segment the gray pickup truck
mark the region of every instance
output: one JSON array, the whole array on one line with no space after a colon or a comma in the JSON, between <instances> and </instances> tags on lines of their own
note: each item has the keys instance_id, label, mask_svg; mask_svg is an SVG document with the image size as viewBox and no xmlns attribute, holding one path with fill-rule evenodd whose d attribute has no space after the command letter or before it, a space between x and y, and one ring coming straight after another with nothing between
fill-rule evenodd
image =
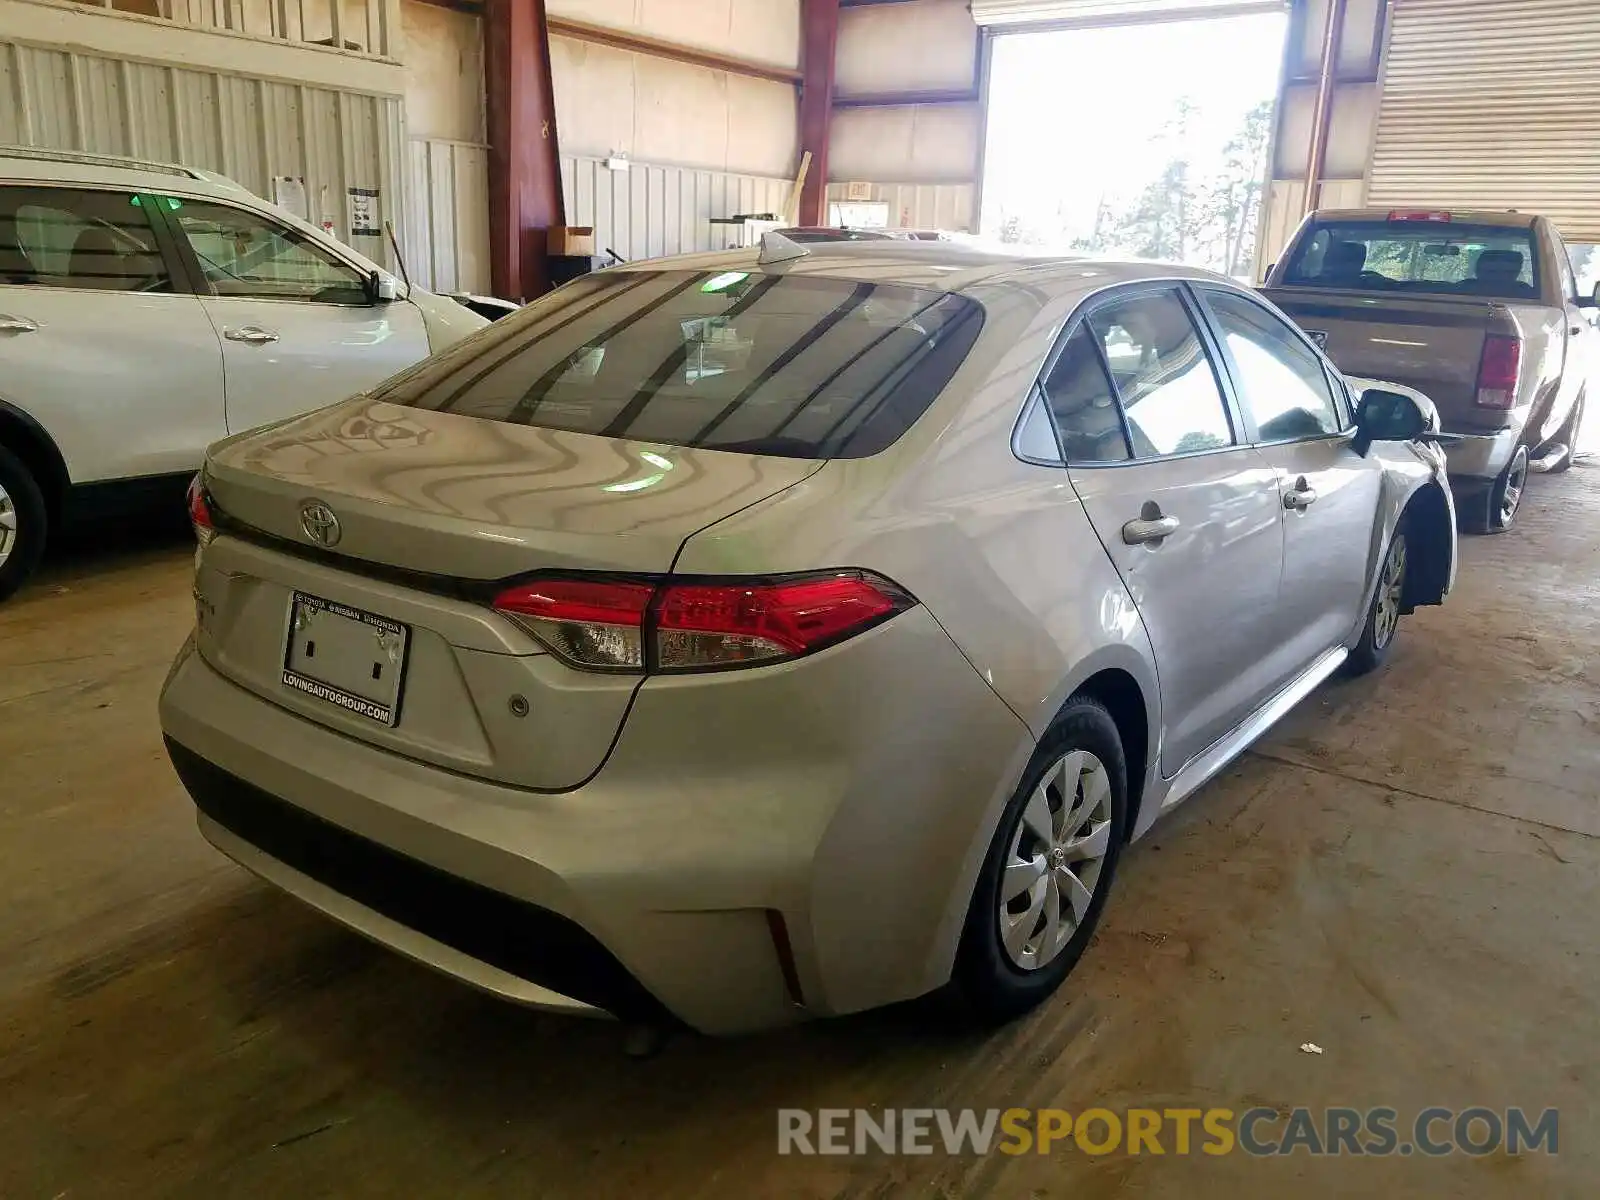
<instances>
[{"instance_id":1,"label":"gray pickup truck","mask_svg":"<svg viewBox=\"0 0 1600 1200\"><path fill-rule=\"evenodd\" d=\"M1316 211L1305 220L1278 263L1269 269L1264 293L1307 331L1346 374L1393 380L1421 391L1436 403L1446 434L1451 481L1463 527L1478 531L1500 531L1512 525L1530 472L1560 472L1571 464L1600 336L1590 319L1600 297L1579 297L1568 251L1556 228L1545 218L1509 212L1367 210Z\"/></svg>"}]
</instances>

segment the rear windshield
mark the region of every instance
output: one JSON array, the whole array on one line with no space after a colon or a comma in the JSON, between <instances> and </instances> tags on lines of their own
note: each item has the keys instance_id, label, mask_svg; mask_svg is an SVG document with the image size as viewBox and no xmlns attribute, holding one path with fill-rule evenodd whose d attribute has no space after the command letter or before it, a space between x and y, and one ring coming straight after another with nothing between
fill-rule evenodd
<instances>
[{"instance_id":1,"label":"rear windshield","mask_svg":"<svg viewBox=\"0 0 1600 1200\"><path fill-rule=\"evenodd\" d=\"M1530 300L1539 298L1539 280L1531 230L1429 221L1329 222L1315 227L1288 262L1282 282L1286 285L1364 290L1452 294Z\"/></svg>"},{"instance_id":2,"label":"rear windshield","mask_svg":"<svg viewBox=\"0 0 1600 1200\"><path fill-rule=\"evenodd\" d=\"M529 426L670 444L810 459L861 458L886 449L922 415L967 355L982 325L982 306L957 295L896 285L746 272L629 271L600 273L573 283L389 383L378 398L406 405Z\"/></svg>"}]
</instances>

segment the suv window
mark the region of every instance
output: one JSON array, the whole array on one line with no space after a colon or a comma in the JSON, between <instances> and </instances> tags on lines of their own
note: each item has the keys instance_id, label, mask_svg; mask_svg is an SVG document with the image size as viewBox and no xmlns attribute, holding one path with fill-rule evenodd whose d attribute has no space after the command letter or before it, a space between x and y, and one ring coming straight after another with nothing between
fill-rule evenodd
<instances>
[{"instance_id":1,"label":"suv window","mask_svg":"<svg viewBox=\"0 0 1600 1200\"><path fill-rule=\"evenodd\" d=\"M1089 328L1085 325L1079 327L1067 340L1044 385L1047 401L1060 433L1068 462L1083 463L1127 461L1131 456L1120 413L1111 384Z\"/></svg>"},{"instance_id":2,"label":"suv window","mask_svg":"<svg viewBox=\"0 0 1600 1200\"><path fill-rule=\"evenodd\" d=\"M606 271L568 285L393 381L377 395L391 402L523 425L678 445L810 459L866 457L887 448L927 410L968 354L982 325L982 306L955 294L898 285L740 271L662 271Z\"/></svg>"},{"instance_id":3,"label":"suv window","mask_svg":"<svg viewBox=\"0 0 1600 1200\"><path fill-rule=\"evenodd\" d=\"M1175 290L1110 302L1089 315L1088 326L1099 340L1125 414L1134 456L1139 459L1215 449L1235 444L1218 379L1187 309Z\"/></svg>"},{"instance_id":4,"label":"suv window","mask_svg":"<svg viewBox=\"0 0 1600 1200\"><path fill-rule=\"evenodd\" d=\"M171 209L171 216L195 252L205 278L217 296L365 306L371 303L362 274L300 233L261 216L232 206L184 198L163 198Z\"/></svg>"},{"instance_id":5,"label":"suv window","mask_svg":"<svg viewBox=\"0 0 1600 1200\"><path fill-rule=\"evenodd\" d=\"M1323 363L1284 322L1262 306L1230 293L1208 290L1205 294L1236 371L1240 403L1251 418L1260 441L1269 442L1315 437L1339 432L1341 422Z\"/></svg>"},{"instance_id":6,"label":"suv window","mask_svg":"<svg viewBox=\"0 0 1600 1200\"><path fill-rule=\"evenodd\" d=\"M126 192L48 187L6 187L0 187L0 283L98 290L170 292L174 286L140 196Z\"/></svg>"}]
</instances>

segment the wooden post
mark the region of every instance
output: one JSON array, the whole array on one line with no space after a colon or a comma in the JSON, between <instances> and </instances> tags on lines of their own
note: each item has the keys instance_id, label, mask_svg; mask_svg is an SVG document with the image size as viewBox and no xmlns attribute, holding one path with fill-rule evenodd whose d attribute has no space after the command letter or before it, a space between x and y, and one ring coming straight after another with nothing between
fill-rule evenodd
<instances>
[{"instance_id":1,"label":"wooden post","mask_svg":"<svg viewBox=\"0 0 1600 1200\"><path fill-rule=\"evenodd\" d=\"M548 31L544 0L485 0L485 22L491 280L496 294L509 299L528 300L550 290L545 252L548 228L564 221Z\"/></svg>"},{"instance_id":2,"label":"wooden post","mask_svg":"<svg viewBox=\"0 0 1600 1200\"><path fill-rule=\"evenodd\" d=\"M810 154L810 167L803 186L797 221L802 226L824 226L827 218L828 147L832 115L840 0L803 0L802 19L802 79L799 110L799 138L802 155Z\"/></svg>"}]
</instances>

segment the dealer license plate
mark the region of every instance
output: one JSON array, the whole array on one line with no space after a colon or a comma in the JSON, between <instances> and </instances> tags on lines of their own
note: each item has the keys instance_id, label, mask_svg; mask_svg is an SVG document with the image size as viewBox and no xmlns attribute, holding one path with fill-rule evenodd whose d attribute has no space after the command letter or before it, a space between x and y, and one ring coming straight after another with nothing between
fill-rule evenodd
<instances>
[{"instance_id":1,"label":"dealer license plate","mask_svg":"<svg viewBox=\"0 0 1600 1200\"><path fill-rule=\"evenodd\" d=\"M398 720L410 632L406 626L382 616L295 591L292 596L282 678L284 686L386 726L394 726Z\"/></svg>"}]
</instances>

